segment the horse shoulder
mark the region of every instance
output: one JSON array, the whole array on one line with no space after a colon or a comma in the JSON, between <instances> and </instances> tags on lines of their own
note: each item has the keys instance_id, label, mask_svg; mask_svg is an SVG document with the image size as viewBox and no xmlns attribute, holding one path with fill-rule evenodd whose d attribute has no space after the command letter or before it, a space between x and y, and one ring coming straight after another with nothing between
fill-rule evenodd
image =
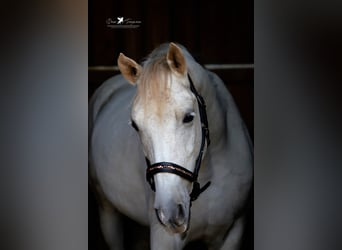
<instances>
[{"instance_id":1,"label":"horse shoulder","mask_svg":"<svg viewBox=\"0 0 342 250\"><path fill-rule=\"evenodd\" d=\"M130 104L134 94L134 87L130 85L120 77L114 77L105 82L95 94L92 104L94 109L93 113L95 117L90 136L90 169L97 183L106 198L122 213L144 224L147 223L146 209L143 205L146 201L144 196L138 195L145 188L144 171L144 158L141 151L139 138L134 130L129 126L130 108Z\"/></svg>"}]
</instances>

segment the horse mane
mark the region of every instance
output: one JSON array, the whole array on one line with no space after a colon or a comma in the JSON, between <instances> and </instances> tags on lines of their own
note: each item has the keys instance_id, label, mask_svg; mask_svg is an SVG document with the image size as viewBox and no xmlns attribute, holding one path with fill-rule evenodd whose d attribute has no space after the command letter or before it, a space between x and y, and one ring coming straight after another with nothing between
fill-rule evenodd
<instances>
[{"instance_id":1,"label":"horse mane","mask_svg":"<svg viewBox=\"0 0 342 250\"><path fill-rule=\"evenodd\" d=\"M170 87L167 83L171 83L171 70L167 62L166 56L168 49L168 44L164 44L152 51L151 53L142 64L143 65L143 69L139 78L136 96L134 102L140 101L145 108L147 103L151 103L157 108L157 112L160 112L162 109L166 99L168 99L170 95Z\"/></svg>"}]
</instances>

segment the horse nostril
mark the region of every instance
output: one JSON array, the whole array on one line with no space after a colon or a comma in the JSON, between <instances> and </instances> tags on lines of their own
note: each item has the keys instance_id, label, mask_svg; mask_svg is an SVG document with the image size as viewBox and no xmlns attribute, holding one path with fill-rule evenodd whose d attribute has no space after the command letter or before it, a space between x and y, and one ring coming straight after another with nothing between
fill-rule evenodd
<instances>
[{"instance_id":1,"label":"horse nostril","mask_svg":"<svg viewBox=\"0 0 342 250\"><path fill-rule=\"evenodd\" d=\"M179 204L173 206L173 208L169 206L169 209L164 210L160 208L161 209L155 209L156 214L157 218L162 225L167 226L175 227L179 227L185 224L186 222L186 211L183 205Z\"/></svg>"},{"instance_id":2,"label":"horse nostril","mask_svg":"<svg viewBox=\"0 0 342 250\"><path fill-rule=\"evenodd\" d=\"M180 204L178 204L177 209L177 213L175 217L175 224L179 226L183 224L184 224L185 220L185 211L184 207Z\"/></svg>"},{"instance_id":3,"label":"horse nostril","mask_svg":"<svg viewBox=\"0 0 342 250\"><path fill-rule=\"evenodd\" d=\"M183 206L180 204L178 204L178 217L180 218L184 218L185 214L185 212Z\"/></svg>"}]
</instances>

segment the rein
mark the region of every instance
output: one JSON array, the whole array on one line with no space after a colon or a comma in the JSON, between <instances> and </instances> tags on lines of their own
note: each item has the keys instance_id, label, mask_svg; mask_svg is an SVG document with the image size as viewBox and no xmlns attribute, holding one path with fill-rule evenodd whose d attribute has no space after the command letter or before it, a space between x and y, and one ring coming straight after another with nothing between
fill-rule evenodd
<instances>
[{"instance_id":1,"label":"rein","mask_svg":"<svg viewBox=\"0 0 342 250\"><path fill-rule=\"evenodd\" d=\"M202 132L202 137L200 151L195 163L195 167L194 172L192 172L183 167L171 162L158 162L151 165L151 164L148 158L145 158L147 166L146 173L146 180L150 185L152 190L155 191L154 175L158 173L170 173L175 174L193 183L193 188L190 194L191 201L195 201L199 196L203 192L208 188L211 183L210 181L206 183L202 188L198 181L198 176L200 169L206 140L209 147L210 141L208 123L205 102L203 98L197 91L195 87L189 74L188 73L188 77L190 84L190 89L195 96L196 97L199 109L200 117Z\"/></svg>"}]
</instances>

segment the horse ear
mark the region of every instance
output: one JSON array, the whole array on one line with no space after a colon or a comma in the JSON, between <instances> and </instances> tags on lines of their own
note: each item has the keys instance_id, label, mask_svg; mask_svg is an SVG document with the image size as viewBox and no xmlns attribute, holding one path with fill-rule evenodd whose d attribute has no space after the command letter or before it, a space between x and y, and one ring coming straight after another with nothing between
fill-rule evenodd
<instances>
[{"instance_id":1,"label":"horse ear","mask_svg":"<svg viewBox=\"0 0 342 250\"><path fill-rule=\"evenodd\" d=\"M167 55L167 62L170 67L172 71L181 75L186 75L187 73L187 68L185 58L182 51L176 44L172 43L170 43L169 48Z\"/></svg>"},{"instance_id":2,"label":"horse ear","mask_svg":"<svg viewBox=\"0 0 342 250\"><path fill-rule=\"evenodd\" d=\"M122 53L120 53L120 54L117 61L118 62L118 66L122 74L127 81L134 85L135 85L138 78L141 72L141 66L138 64L133 60L127 57Z\"/></svg>"}]
</instances>

